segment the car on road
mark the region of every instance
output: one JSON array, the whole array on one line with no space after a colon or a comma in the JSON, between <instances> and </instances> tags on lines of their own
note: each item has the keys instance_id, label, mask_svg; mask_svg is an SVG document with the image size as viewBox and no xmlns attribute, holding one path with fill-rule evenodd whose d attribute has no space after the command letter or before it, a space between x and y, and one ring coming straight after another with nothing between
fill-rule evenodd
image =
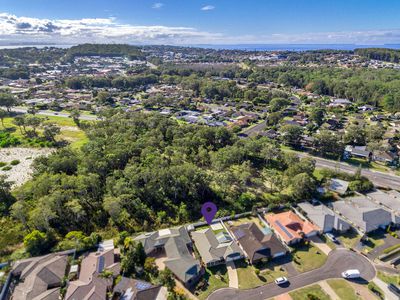
<instances>
[{"instance_id":1,"label":"car on road","mask_svg":"<svg viewBox=\"0 0 400 300\"><path fill-rule=\"evenodd\" d=\"M361 276L360 271L356 269L349 269L342 273L342 277L347 279L351 279L360 278Z\"/></svg>"},{"instance_id":2,"label":"car on road","mask_svg":"<svg viewBox=\"0 0 400 300\"><path fill-rule=\"evenodd\" d=\"M399 289L396 285L392 284L388 284L388 289L395 294L395 295L400 297L400 287Z\"/></svg>"},{"instance_id":3,"label":"car on road","mask_svg":"<svg viewBox=\"0 0 400 300\"><path fill-rule=\"evenodd\" d=\"M339 243L338 239L331 233L327 233L325 234L328 239L337 244L338 243Z\"/></svg>"},{"instance_id":4,"label":"car on road","mask_svg":"<svg viewBox=\"0 0 400 300\"><path fill-rule=\"evenodd\" d=\"M288 279L285 277L280 277L276 279L275 278L275 283L278 285L280 285L284 284L288 282Z\"/></svg>"}]
</instances>

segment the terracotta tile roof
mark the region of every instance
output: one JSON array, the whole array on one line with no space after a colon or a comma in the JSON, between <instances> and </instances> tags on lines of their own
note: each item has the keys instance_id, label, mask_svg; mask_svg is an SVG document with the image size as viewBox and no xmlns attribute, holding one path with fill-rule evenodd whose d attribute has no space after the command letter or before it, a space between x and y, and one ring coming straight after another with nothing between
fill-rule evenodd
<instances>
[{"instance_id":1,"label":"terracotta tile roof","mask_svg":"<svg viewBox=\"0 0 400 300\"><path fill-rule=\"evenodd\" d=\"M265 218L270 225L286 242L290 242L293 240L298 239L303 237L303 234L307 235L314 231L320 231L319 227L308 221L303 220L297 215L291 211L281 213L277 214L266 214Z\"/></svg>"}]
</instances>

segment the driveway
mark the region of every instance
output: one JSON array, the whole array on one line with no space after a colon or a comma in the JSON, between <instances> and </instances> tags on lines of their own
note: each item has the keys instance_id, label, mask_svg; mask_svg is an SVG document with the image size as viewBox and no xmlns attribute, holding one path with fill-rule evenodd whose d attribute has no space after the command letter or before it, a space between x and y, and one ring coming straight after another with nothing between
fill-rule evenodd
<instances>
[{"instance_id":1,"label":"driveway","mask_svg":"<svg viewBox=\"0 0 400 300\"><path fill-rule=\"evenodd\" d=\"M241 290L228 288L217 290L208 297L209 300L261 300L273 297L320 281L332 278L341 278L341 273L350 268L359 269L362 275L364 281L371 281L375 276L375 268L366 258L354 252L343 249L337 249L330 252L326 264L320 268L288 278L291 282L287 285L282 287L272 283L256 288L248 290Z\"/></svg>"},{"instance_id":2,"label":"driveway","mask_svg":"<svg viewBox=\"0 0 400 300\"><path fill-rule=\"evenodd\" d=\"M384 250L400 243L400 240L390 235L389 233L384 232L382 233L382 237L384 240L384 244L380 246L376 247L367 254L368 257L372 260L373 260L379 256L383 251Z\"/></svg>"},{"instance_id":3,"label":"driveway","mask_svg":"<svg viewBox=\"0 0 400 300\"><path fill-rule=\"evenodd\" d=\"M321 250L324 254L329 255L329 253L333 250L318 236L314 236L309 238L309 240L311 240L315 246Z\"/></svg>"}]
</instances>

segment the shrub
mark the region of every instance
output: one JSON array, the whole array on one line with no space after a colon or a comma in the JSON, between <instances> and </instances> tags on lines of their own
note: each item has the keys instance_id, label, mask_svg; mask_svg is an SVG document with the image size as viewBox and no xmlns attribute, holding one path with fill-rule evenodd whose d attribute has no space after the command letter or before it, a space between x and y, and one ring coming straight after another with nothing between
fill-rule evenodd
<instances>
[{"instance_id":1,"label":"shrub","mask_svg":"<svg viewBox=\"0 0 400 300\"><path fill-rule=\"evenodd\" d=\"M9 163L14 166L19 164L20 162L20 160L13 160Z\"/></svg>"},{"instance_id":2,"label":"shrub","mask_svg":"<svg viewBox=\"0 0 400 300\"><path fill-rule=\"evenodd\" d=\"M10 166L6 166L1 169L4 171L8 171L12 169L12 167Z\"/></svg>"},{"instance_id":3,"label":"shrub","mask_svg":"<svg viewBox=\"0 0 400 300\"><path fill-rule=\"evenodd\" d=\"M6 166L7 164L8 163L2 162L0 162L0 168Z\"/></svg>"},{"instance_id":4,"label":"shrub","mask_svg":"<svg viewBox=\"0 0 400 300\"><path fill-rule=\"evenodd\" d=\"M17 138L13 136L8 132L0 132L0 148L8 147L12 146L16 146L16 145L20 144L20 140Z\"/></svg>"}]
</instances>

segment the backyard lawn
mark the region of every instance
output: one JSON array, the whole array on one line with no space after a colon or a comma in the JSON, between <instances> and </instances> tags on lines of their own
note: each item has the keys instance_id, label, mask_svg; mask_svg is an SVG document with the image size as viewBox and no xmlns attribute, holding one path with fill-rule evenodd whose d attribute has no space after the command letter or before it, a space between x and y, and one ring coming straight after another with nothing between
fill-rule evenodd
<instances>
[{"instance_id":1,"label":"backyard lawn","mask_svg":"<svg viewBox=\"0 0 400 300\"><path fill-rule=\"evenodd\" d=\"M319 285L316 284L311 286L300 289L289 293L290 297L291 295L292 300L308 300L313 296L317 298L313 298L315 299L324 300L329 300L331 299L322 289Z\"/></svg>"},{"instance_id":2,"label":"backyard lawn","mask_svg":"<svg viewBox=\"0 0 400 300\"><path fill-rule=\"evenodd\" d=\"M214 291L221 288L227 287L229 286L229 282L227 270L226 265L222 265L208 268L205 269L205 273L203 277L206 282L208 282L208 284L205 288L200 290L196 290L196 294L199 299L201 300L205 299Z\"/></svg>"},{"instance_id":3,"label":"backyard lawn","mask_svg":"<svg viewBox=\"0 0 400 300\"><path fill-rule=\"evenodd\" d=\"M248 289L256 287L263 285L267 283L267 277L262 274L259 276L256 275L254 267L248 264L243 260L239 260L241 261L235 261L236 271L237 269L239 288L242 289Z\"/></svg>"},{"instance_id":4,"label":"backyard lawn","mask_svg":"<svg viewBox=\"0 0 400 300\"><path fill-rule=\"evenodd\" d=\"M316 247L311 244L306 245L300 245L295 247L293 253L293 264L299 272L306 272L320 267L326 263L327 257L325 254Z\"/></svg>"},{"instance_id":5,"label":"backyard lawn","mask_svg":"<svg viewBox=\"0 0 400 300\"><path fill-rule=\"evenodd\" d=\"M379 231L375 233L373 233L368 235L368 241L364 242L365 247L364 247L363 251L366 253L367 253L376 247L380 246L384 244L384 233L383 233Z\"/></svg>"},{"instance_id":6,"label":"backyard lawn","mask_svg":"<svg viewBox=\"0 0 400 300\"><path fill-rule=\"evenodd\" d=\"M362 299L356 295L355 291L349 283L342 279L334 279L326 281L339 297L342 300L355 300Z\"/></svg>"}]
</instances>

